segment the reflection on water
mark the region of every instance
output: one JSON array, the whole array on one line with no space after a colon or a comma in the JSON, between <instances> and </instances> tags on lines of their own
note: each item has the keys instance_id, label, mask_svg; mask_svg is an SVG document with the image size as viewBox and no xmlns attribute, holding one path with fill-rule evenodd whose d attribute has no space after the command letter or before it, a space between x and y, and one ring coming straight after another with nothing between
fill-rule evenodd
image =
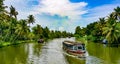
<instances>
[{"instance_id":1,"label":"reflection on water","mask_svg":"<svg viewBox=\"0 0 120 64\"><path fill-rule=\"evenodd\" d=\"M35 59L36 63L39 59L40 53L41 53L40 50L41 45L36 43L32 44L34 43L25 43L27 44L23 44L12 46L11 46L0 48L0 64L32 64L34 61Z\"/></svg>"},{"instance_id":2,"label":"reflection on water","mask_svg":"<svg viewBox=\"0 0 120 64\"><path fill-rule=\"evenodd\" d=\"M39 63L42 64L67 64L63 54L62 53L62 47L61 49L62 43L61 44L62 40L63 39L56 39L52 41L51 41L45 46L43 47L42 52Z\"/></svg>"},{"instance_id":3,"label":"reflection on water","mask_svg":"<svg viewBox=\"0 0 120 64\"><path fill-rule=\"evenodd\" d=\"M56 39L46 42L49 43L43 46L42 50L40 49L41 47L41 45L37 43L27 43L14 46L11 46L0 48L0 64L67 64L67 63L64 57L62 49L62 41L67 40L65 39L69 40L73 40L73 41L76 39L72 38L59 38L61 39ZM88 54L85 60L82 60L87 62L84 64L120 64L120 47L118 48L105 47L104 45L97 43L88 43L86 47L87 52Z\"/></svg>"},{"instance_id":4,"label":"reflection on water","mask_svg":"<svg viewBox=\"0 0 120 64\"><path fill-rule=\"evenodd\" d=\"M0 49L0 64L19 64L17 63L22 64L27 62L28 53L27 50L24 45L20 45L18 46L12 46L1 48Z\"/></svg>"},{"instance_id":5,"label":"reflection on water","mask_svg":"<svg viewBox=\"0 0 120 64\"><path fill-rule=\"evenodd\" d=\"M0 48L0 64L67 64L62 51L62 41L65 39L61 38L60 39L56 39L46 42L49 44L44 45L41 51L41 45L37 43L27 43L14 46L11 46Z\"/></svg>"},{"instance_id":6,"label":"reflection on water","mask_svg":"<svg viewBox=\"0 0 120 64\"><path fill-rule=\"evenodd\" d=\"M98 43L88 43L87 48L87 50L89 54L88 58L87 56L88 59L86 59L86 63L91 64L97 64L95 63L100 64L120 64L120 47L116 48L117 47L107 47L102 44Z\"/></svg>"}]
</instances>

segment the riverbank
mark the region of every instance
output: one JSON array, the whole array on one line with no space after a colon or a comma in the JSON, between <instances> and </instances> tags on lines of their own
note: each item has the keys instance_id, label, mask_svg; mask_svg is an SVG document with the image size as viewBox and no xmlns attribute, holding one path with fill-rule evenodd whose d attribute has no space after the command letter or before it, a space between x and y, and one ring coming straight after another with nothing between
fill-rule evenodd
<instances>
[{"instance_id":1,"label":"riverbank","mask_svg":"<svg viewBox=\"0 0 120 64\"><path fill-rule=\"evenodd\" d=\"M95 41L95 38L91 36L84 36L82 37L76 37L76 40L83 43L87 45L88 42L101 43L102 44L104 42L100 41ZM106 46L111 47L119 47L120 45L120 43L107 43Z\"/></svg>"},{"instance_id":2,"label":"riverbank","mask_svg":"<svg viewBox=\"0 0 120 64\"><path fill-rule=\"evenodd\" d=\"M22 41L18 41L12 42L14 43L8 42L0 41L0 48L13 45L16 45L27 42L36 42L33 40L26 40Z\"/></svg>"},{"instance_id":3,"label":"riverbank","mask_svg":"<svg viewBox=\"0 0 120 64\"><path fill-rule=\"evenodd\" d=\"M8 42L0 41L0 48L8 46L21 44L24 43L34 43L32 42L37 43L37 40L22 40L20 41L16 41L12 43L13 42ZM44 38L45 43L46 42L50 40L52 39L50 39Z\"/></svg>"}]
</instances>

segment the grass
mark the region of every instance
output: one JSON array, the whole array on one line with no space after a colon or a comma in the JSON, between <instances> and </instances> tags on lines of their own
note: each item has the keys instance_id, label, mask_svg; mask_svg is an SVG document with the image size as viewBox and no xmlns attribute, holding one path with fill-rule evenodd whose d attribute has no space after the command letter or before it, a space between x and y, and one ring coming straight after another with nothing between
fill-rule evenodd
<instances>
[{"instance_id":1,"label":"grass","mask_svg":"<svg viewBox=\"0 0 120 64\"><path fill-rule=\"evenodd\" d=\"M8 46L12 44L10 42L6 42L0 41L0 47Z\"/></svg>"},{"instance_id":2,"label":"grass","mask_svg":"<svg viewBox=\"0 0 120 64\"><path fill-rule=\"evenodd\" d=\"M67 55L65 55L65 57L69 64L85 64L85 60L81 60L77 58L72 57Z\"/></svg>"}]
</instances>

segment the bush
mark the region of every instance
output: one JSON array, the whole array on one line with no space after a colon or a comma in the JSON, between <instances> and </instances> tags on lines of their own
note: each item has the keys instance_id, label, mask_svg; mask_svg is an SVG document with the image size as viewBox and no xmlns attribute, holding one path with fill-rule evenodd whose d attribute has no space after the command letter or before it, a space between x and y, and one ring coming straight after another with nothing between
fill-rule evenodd
<instances>
[{"instance_id":1,"label":"bush","mask_svg":"<svg viewBox=\"0 0 120 64\"><path fill-rule=\"evenodd\" d=\"M97 37L90 35L86 38L89 40L94 42L98 41Z\"/></svg>"},{"instance_id":2,"label":"bush","mask_svg":"<svg viewBox=\"0 0 120 64\"><path fill-rule=\"evenodd\" d=\"M75 34L74 37L79 38L81 37L77 34Z\"/></svg>"}]
</instances>

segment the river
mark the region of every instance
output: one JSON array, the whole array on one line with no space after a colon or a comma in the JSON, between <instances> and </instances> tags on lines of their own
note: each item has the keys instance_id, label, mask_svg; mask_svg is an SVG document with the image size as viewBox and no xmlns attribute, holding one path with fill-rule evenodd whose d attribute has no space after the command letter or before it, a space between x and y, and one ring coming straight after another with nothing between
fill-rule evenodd
<instances>
[{"instance_id":1,"label":"river","mask_svg":"<svg viewBox=\"0 0 120 64\"><path fill-rule=\"evenodd\" d=\"M37 43L26 43L17 45L9 46L6 47L0 48L0 64L68 64L68 63L65 58L63 53L62 46L62 42L65 40L70 40L74 41L76 39L74 38L57 38L59 39L48 40L50 41L46 42L42 48L43 49L39 49L41 48L41 45ZM82 61L85 61L85 64L120 64L120 47L116 48L107 47L104 45L97 43L88 43L86 46L87 54L88 52L86 59Z\"/></svg>"}]
</instances>

